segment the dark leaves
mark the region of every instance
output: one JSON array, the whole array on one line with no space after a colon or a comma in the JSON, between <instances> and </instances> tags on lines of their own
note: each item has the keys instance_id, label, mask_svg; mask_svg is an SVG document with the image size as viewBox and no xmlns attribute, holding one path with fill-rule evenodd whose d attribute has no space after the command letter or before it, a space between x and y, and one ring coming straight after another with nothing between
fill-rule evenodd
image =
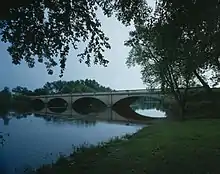
<instances>
[{"instance_id":1,"label":"dark leaves","mask_svg":"<svg viewBox=\"0 0 220 174\"><path fill-rule=\"evenodd\" d=\"M23 60L27 62L29 67L33 67L35 62L35 57L38 57L38 61L45 64L49 74L53 74L52 68L58 64L56 57L60 57L59 63L61 68L61 76L65 68L66 57L67 57L71 48L77 49L77 44L82 41L89 41L89 45L87 46L90 50L90 52L85 51L81 57L83 60L86 55L88 59L85 63L90 64L90 59L94 53L97 58L97 51L101 50L108 49L110 48L104 33L99 29L101 25L95 16L95 8L94 4L89 3L85 0L73 1L66 0L62 1L42 0L34 1L28 5L17 8L11 9L11 15L17 17L13 20L7 20L1 21L0 25L2 38L2 41L11 43L10 44L8 51L12 58L14 64L19 64ZM98 58L101 63L104 58L103 56Z\"/></svg>"},{"instance_id":2,"label":"dark leaves","mask_svg":"<svg viewBox=\"0 0 220 174\"><path fill-rule=\"evenodd\" d=\"M99 6L108 17L115 13L118 19L128 26L132 20L141 21L146 17L149 10L144 0L122 0L118 1L106 0L49 0L39 0L35 1L29 0L17 0L21 3L13 2L11 6L7 6L5 14L8 16L1 19L0 24L0 30L1 40L10 44L8 51L12 58L12 62L15 64L19 64L23 60L28 63L28 67L34 67L36 58L38 62L45 64L49 74L53 73L52 68L59 63L61 70L61 77L65 67L66 59L71 48L78 49L78 45L81 41L86 43L84 51L78 55L80 62L84 62L90 66L91 64L91 59L93 59L94 63L106 66L108 62L103 55L104 51L111 48L107 38L101 29L101 24L96 15L96 9L97 11Z\"/></svg>"}]
</instances>

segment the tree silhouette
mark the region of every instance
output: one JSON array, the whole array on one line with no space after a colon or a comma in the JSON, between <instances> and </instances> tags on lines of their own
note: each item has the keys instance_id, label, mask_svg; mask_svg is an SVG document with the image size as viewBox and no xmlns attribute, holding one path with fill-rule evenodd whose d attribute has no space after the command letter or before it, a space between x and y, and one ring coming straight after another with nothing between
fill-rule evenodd
<instances>
[{"instance_id":1,"label":"tree silhouette","mask_svg":"<svg viewBox=\"0 0 220 174\"><path fill-rule=\"evenodd\" d=\"M110 45L106 36L101 29L101 23L96 13L98 9L102 10L105 15L109 17L115 14L118 19L119 20L126 25L130 24L132 20L140 20L146 16L146 12L148 8L144 0L121 0L117 1L109 0L32 0L19 0L15 1L9 0L8 3L1 5L0 21L1 39L4 42L9 43L8 51L12 58L12 62L15 64L20 64L22 60L28 63L28 67L34 67L36 60L41 63L44 63L49 74L53 73L53 67L59 64L61 71L60 77L62 76L66 63L67 56L71 48L78 49L78 44L85 41L86 45L84 51L78 54L79 60L80 62L84 62L89 66L91 65L91 61L96 64L106 66L109 61L104 58L103 54L106 49L110 49Z\"/></svg>"}]
</instances>

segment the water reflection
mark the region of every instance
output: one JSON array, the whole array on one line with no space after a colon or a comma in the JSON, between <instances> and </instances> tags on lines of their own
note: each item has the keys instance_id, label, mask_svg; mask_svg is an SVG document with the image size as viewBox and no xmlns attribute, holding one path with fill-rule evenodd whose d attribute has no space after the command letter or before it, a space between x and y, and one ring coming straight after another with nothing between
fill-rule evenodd
<instances>
[{"instance_id":1,"label":"water reflection","mask_svg":"<svg viewBox=\"0 0 220 174\"><path fill-rule=\"evenodd\" d=\"M5 174L3 173L11 174L15 173L15 167L18 174L20 172L27 166L36 167L45 164L50 163L58 158L60 152L65 155L71 154L73 146L77 146L84 143L91 144L96 144L101 141L106 141L112 137L119 136L129 133L133 133L144 126L142 121L128 119L121 116L109 108L107 108L102 112L96 113L92 113L85 115L81 115L75 112L71 109L67 109L63 114L50 112L46 109L39 112L31 113L19 113L13 112L5 113L0 116L0 143L4 141L4 146L0 146L0 174ZM165 117L160 101L155 101L147 102L142 100L135 103L130 107L138 113L150 117ZM133 124L127 124L128 122Z\"/></svg>"},{"instance_id":2,"label":"water reflection","mask_svg":"<svg viewBox=\"0 0 220 174\"><path fill-rule=\"evenodd\" d=\"M148 97L143 97L141 98L135 102L130 106L135 112L142 115L151 117L156 118L165 118L166 116L166 115L163 102L159 100L152 99Z\"/></svg>"},{"instance_id":3,"label":"water reflection","mask_svg":"<svg viewBox=\"0 0 220 174\"><path fill-rule=\"evenodd\" d=\"M82 114L80 114L72 109L70 108L66 109L64 112L60 113L55 113L51 111L46 108L40 111L35 111L34 116L37 117L45 119L47 121L51 121L55 123L62 124L64 120L66 122L73 120L75 124L84 124L87 126L92 126L96 124L96 121L105 121L117 123L118 122L127 124L128 122L131 123L144 123L149 121L149 118L162 118L166 117L164 110L163 112L163 107L160 101L156 100L151 101L141 98L142 99L138 100L129 107L133 108L128 112L122 116L120 115L115 111L110 108L108 108L97 113L90 113L86 115ZM0 116L3 120L3 122L5 126L9 125L11 118L15 117L18 119L25 118L31 115L33 113L24 113L8 112L10 113L5 112L4 115ZM130 116L132 115L133 117Z\"/></svg>"},{"instance_id":4,"label":"water reflection","mask_svg":"<svg viewBox=\"0 0 220 174\"><path fill-rule=\"evenodd\" d=\"M9 125L10 118L8 117L3 117L4 125Z\"/></svg>"},{"instance_id":5,"label":"water reflection","mask_svg":"<svg viewBox=\"0 0 220 174\"><path fill-rule=\"evenodd\" d=\"M59 116L52 117L48 117L48 115L32 114L18 114L11 112L7 117L10 121L6 125L4 120L0 118L0 132L4 133L5 140L4 145L0 147L0 173L3 174L5 173L10 174L15 173L16 168L16 173L20 173L24 168L28 166L33 167L38 167L41 165L49 163L56 160L60 153L67 155L72 152L73 146L77 146L84 143L91 144L95 144L101 141L106 141L111 138L116 136L120 136L129 133L134 133L143 126L139 125L135 125L115 124L113 123L96 121L87 119L88 120L78 120L65 117L57 117ZM9 136L5 136L8 134ZM49 118L51 119L44 119Z\"/></svg>"},{"instance_id":6,"label":"water reflection","mask_svg":"<svg viewBox=\"0 0 220 174\"><path fill-rule=\"evenodd\" d=\"M81 126L82 126L82 125L86 127L89 126L95 126L95 125L97 122L97 120L93 119L73 119L75 118L70 116L72 115L66 116L62 116L62 114L52 115L50 114L46 115L33 113L35 114L33 114L35 117L42 118L48 122L48 123L52 122L50 123L57 124L72 124L78 126L76 125Z\"/></svg>"},{"instance_id":7,"label":"water reflection","mask_svg":"<svg viewBox=\"0 0 220 174\"><path fill-rule=\"evenodd\" d=\"M156 118L166 118L166 114L162 111L158 109L154 108L155 109L137 109L136 112L142 115L154 116L152 117Z\"/></svg>"}]
</instances>

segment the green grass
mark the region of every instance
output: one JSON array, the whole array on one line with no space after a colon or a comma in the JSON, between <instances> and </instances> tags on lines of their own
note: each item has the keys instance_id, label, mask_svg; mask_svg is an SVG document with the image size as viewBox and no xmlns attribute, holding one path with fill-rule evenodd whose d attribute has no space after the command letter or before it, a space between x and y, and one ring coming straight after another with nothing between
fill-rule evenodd
<instances>
[{"instance_id":1,"label":"green grass","mask_svg":"<svg viewBox=\"0 0 220 174\"><path fill-rule=\"evenodd\" d=\"M44 173L49 174L53 173L60 174L119 174L131 174L136 173L140 174L144 173L149 174L220 174L220 120L216 120L199 120L180 122L173 122L163 121L145 128L132 136L127 136L128 140L122 140L118 139L110 141L111 142L101 144L96 147L84 148L79 149L69 157L62 157L54 164L50 166L45 166L38 170L39 173Z\"/></svg>"}]
</instances>

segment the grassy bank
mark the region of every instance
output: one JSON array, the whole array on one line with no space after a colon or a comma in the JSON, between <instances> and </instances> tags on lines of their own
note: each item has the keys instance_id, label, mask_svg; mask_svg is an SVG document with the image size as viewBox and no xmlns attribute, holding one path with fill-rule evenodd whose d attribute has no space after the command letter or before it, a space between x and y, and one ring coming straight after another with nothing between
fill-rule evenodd
<instances>
[{"instance_id":1,"label":"grassy bank","mask_svg":"<svg viewBox=\"0 0 220 174\"><path fill-rule=\"evenodd\" d=\"M129 140L115 140L97 147L83 148L69 157L67 158L61 158L54 164L50 166L45 166L38 170L38 173L42 173L49 174L53 173L68 174L78 173L82 174L86 173L91 174L110 174L124 173L128 174L131 173L164 174L198 174L220 174L220 169L219 165L220 157L220 120L200 120L180 122L172 122L164 121L143 129L131 137L127 137Z\"/></svg>"}]
</instances>

